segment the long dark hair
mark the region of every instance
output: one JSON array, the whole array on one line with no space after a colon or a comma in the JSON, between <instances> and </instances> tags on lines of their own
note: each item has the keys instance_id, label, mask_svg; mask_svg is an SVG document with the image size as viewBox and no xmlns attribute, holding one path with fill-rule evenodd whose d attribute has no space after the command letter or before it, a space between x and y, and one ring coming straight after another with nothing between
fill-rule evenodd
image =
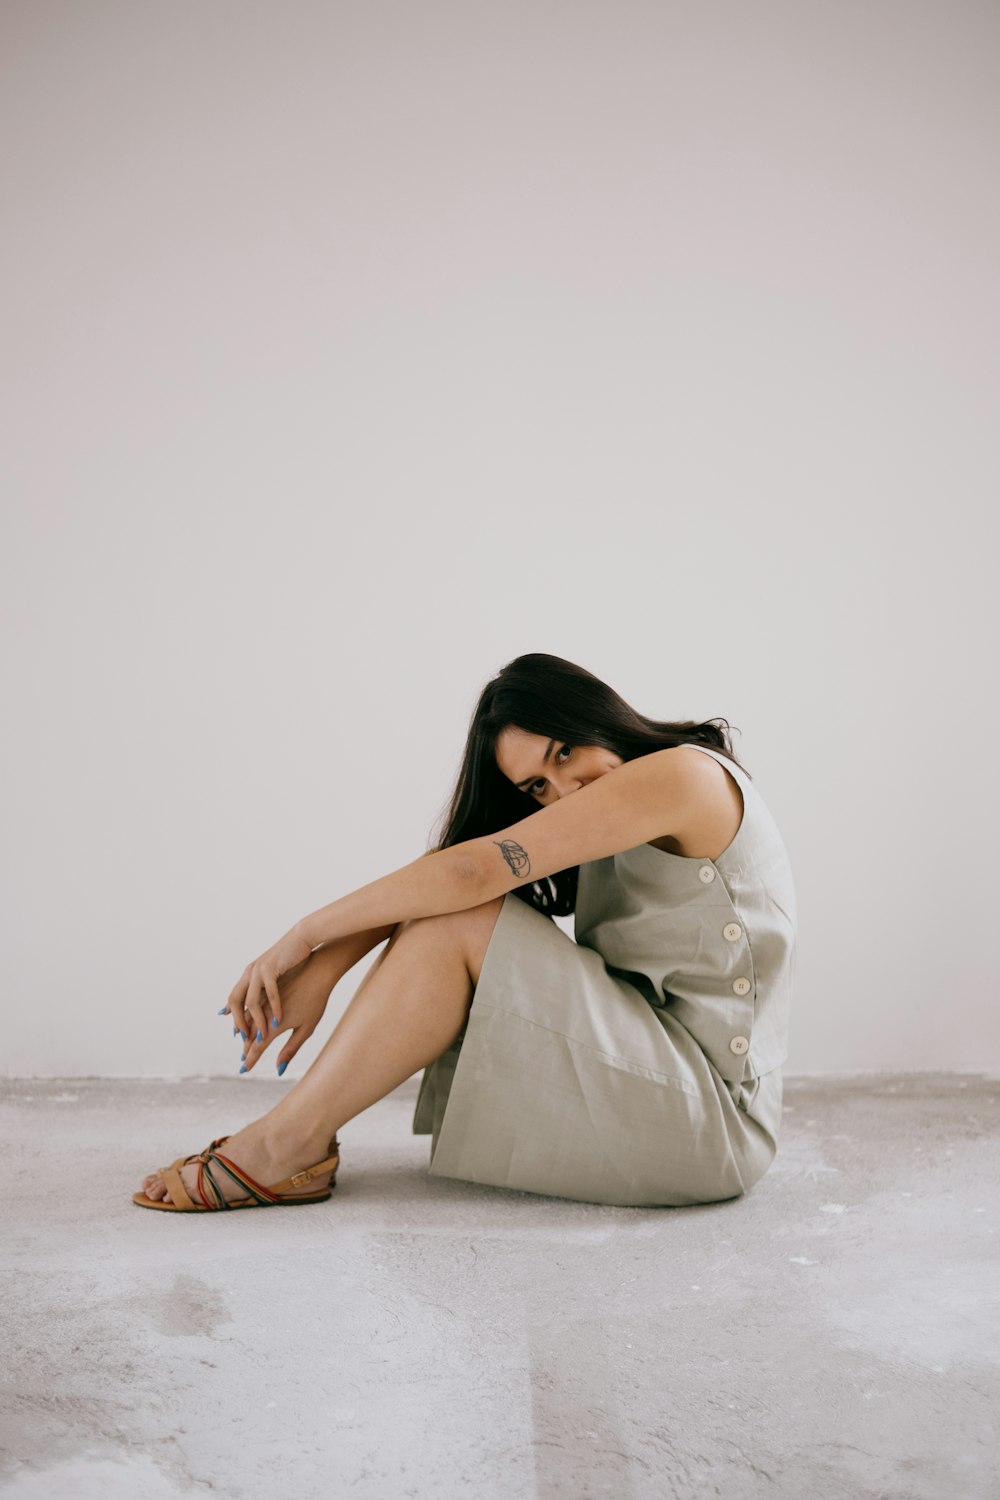
<instances>
[{"instance_id":1,"label":"long dark hair","mask_svg":"<svg viewBox=\"0 0 1000 1500\"><path fill-rule=\"evenodd\" d=\"M688 743L709 745L740 766L731 746L728 720L661 722L638 713L607 684L583 668L558 656L532 652L510 661L484 687L474 710L453 796L444 817L437 848L441 849L500 830L541 809L530 794L513 786L496 764L496 743L503 729L513 727L575 745L599 745L629 761L651 752ZM547 915L567 915L575 911L578 865L517 889L514 893Z\"/></svg>"}]
</instances>

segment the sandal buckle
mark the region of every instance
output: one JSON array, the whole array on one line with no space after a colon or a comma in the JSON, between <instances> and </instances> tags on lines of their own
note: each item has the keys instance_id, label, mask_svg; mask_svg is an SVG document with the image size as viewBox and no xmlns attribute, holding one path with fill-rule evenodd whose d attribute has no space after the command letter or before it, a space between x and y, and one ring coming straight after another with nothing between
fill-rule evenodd
<instances>
[{"instance_id":1,"label":"sandal buckle","mask_svg":"<svg viewBox=\"0 0 1000 1500\"><path fill-rule=\"evenodd\" d=\"M311 1181L312 1175L311 1170L305 1170L291 1176L290 1180L292 1184L297 1186L306 1184Z\"/></svg>"}]
</instances>

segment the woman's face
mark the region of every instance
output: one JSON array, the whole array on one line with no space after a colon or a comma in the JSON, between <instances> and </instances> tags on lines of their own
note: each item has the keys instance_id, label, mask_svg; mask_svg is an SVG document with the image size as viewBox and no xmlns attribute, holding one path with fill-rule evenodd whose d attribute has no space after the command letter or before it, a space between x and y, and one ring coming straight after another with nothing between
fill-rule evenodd
<instances>
[{"instance_id":1,"label":"woman's face","mask_svg":"<svg viewBox=\"0 0 1000 1500\"><path fill-rule=\"evenodd\" d=\"M611 751L595 745L574 745L556 738L531 733L512 726L503 730L498 738L496 752L497 765L504 776L544 807L588 784L623 763L622 757Z\"/></svg>"}]
</instances>

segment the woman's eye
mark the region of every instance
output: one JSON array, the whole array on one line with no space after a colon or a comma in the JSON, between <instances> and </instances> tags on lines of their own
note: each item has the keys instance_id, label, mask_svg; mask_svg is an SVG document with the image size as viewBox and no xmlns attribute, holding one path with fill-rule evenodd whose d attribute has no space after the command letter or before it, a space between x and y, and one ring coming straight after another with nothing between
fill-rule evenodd
<instances>
[{"instance_id":1,"label":"woman's eye","mask_svg":"<svg viewBox=\"0 0 1000 1500\"><path fill-rule=\"evenodd\" d=\"M544 778L540 778L539 782L534 783L528 789L529 795L541 795L541 791L544 786ZM564 746L557 752L556 759L565 754L568 757L572 747ZM565 761L561 763L565 764Z\"/></svg>"}]
</instances>

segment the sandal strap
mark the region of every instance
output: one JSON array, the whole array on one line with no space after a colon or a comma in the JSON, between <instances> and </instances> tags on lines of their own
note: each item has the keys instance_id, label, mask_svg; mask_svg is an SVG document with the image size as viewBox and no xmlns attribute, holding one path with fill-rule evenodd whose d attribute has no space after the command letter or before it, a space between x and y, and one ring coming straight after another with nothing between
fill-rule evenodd
<instances>
[{"instance_id":1,"label":"sandal strap","mask_svg":"<svg viewBox=\"0 0 1000 1500\"><path fill-rule=\"evenodd\" d=\"M286 1193L294 1187L303 1186L313 1178L322 1174L327 1171L335 1171L339 1163L339 1151L334 1140L335 1153L324 1160L300 1172L294 1174L280 1183L273 1186L271 1190L274 1193Z\"/></svg>"},{"instance_id":2,"label":"sandal strap","mask_svg":"<svg viewBox=\"0 0 1000 1500\"><path fill-rule=\"evenodd\" d=\"M275 1191L267 1188L257 1182L228 1158L210 1148L205 1154L207 1160L199 1167L199 1190L201 1190L202 1174L206 1177L217 1200L215 1207L229 1209L237 1205L225 1198L220 1185L216 1181L212 1171L213 1166L224 1172L242 1187L260 1206L276 1203L278 1196Z\"/></svg>"},{"instance_id":3,"label":"sandal strap","mask_svg":"<svg viewBox=\"0 0 1000 1500\"><path fill-rule=\"evenodd\" d=\"M192 1200L185 1187L180 1175L180 1166L185 1164L185 1158L179 1158L177 1162L167 1168L163 1169L162 1176L172 1203L177 1207L190 1210L197 1210L198 1206Z\"/></svg>"}]
</instances>

